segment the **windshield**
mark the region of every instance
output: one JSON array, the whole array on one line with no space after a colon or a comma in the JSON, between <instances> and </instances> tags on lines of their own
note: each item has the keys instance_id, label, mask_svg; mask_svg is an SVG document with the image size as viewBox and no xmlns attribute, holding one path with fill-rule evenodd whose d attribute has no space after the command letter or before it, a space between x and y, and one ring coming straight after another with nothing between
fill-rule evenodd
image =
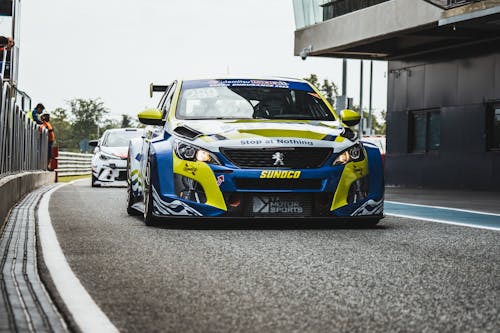
<instances>
[{"instance_id":1,"label":"windshield","mask_svg":"<svg viewBox=\"0 0 500 333\"><path fill-rule=\"evenodd\" d=\"M335 120L335 118L323 101L308 84L302 82L267 80L200 80L198 81L188 81L184 82L176 113L177 119L276 119L299 120Z\"/></svg>"},{"instance_id":2,"label":"windshield","mask_svg":"<svg viewBox=\"0 0 500 333\"><path fill-rule=\"evenodd\" d=\"M142 130L128 130L124 131L112 131L108 133L105 137L103 141L102 146L109 147L126 147L129 145L129 141L134 138L140 137L142 134Z\"/></svg>"}]
</instances>

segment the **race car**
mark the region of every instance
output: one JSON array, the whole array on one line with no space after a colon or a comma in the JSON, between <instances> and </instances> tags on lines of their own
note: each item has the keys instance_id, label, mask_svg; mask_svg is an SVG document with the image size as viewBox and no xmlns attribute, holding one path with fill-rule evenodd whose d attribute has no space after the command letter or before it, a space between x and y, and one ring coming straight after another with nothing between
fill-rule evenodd
<instances>
[{"instance_id":1,"label":"race car","mask_svg":"<svg viewBox=\"0 0 500 333\"><path fill-rule=\"evenodd\" d=\"M126 173L128 147L130 139L140 137L143 133L143 129L131 128L124 128L122 129L114 129L106 130L99 140L90 141L88 145L95 147L94 155L91 162L92 166L91 187L99 187L104 184L109 184L126 186Z\"/></svg>"},{"instance_id":2,"label":"race car","mask_svg":"<svg viewBox=\"0 0 500 333\"><path fill-rule=\"evenodd\" d=\"M353 127L360 122L359 113L345 109L338 115L317 88L306 81L287 78L215 78L204 80L178 80L165 87L157 109L148 109L138 114L139 121L153 127L141 138L131 140L129 145L127 210L129 214L142 214L146 225L156 224L160 219L201 218L317 218L342 221L355 221L373 225L383 218L384 184L381 156L378 148L371 143L361 144Z\"/></svg>"}]
</instances>

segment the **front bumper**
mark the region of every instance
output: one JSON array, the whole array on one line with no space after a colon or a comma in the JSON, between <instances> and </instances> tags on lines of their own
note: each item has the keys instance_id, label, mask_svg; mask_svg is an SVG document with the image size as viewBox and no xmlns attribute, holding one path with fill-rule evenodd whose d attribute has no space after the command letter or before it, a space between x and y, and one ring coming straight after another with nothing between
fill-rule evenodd
<instances>
[{"instance_id":1,"label":"front bumper","mask_svg":"<svg viewBox=\"0 0 500 333\"><path fill-rule=\"evenodd\" d=\"M210 165L198 162L190 162L174 158L173 176L171 182L159 177L158 182L153 181L154 188L153 209L154 216L217 217L248 218L323 218L362 219L366 218L379 219L383 217L383 175L375 170L370 172L367 160L340 166L328 166L315 169L293 170L281 170L277 173L273 170L239 169ZM274 201L274 207L270 206L262 210L258 207L259 201Z\"/></svg>"},{"instance_id":2,"label":"front bumper","mask_svg":"<svg viewBox=\"0 0 500 333\"><path fill-rule=\"evenodd\" d=\"M92 170L93 174L96 179L96 183L103 183L101 184L117 182L126 184L127 176L127 165L126 160L110 160L98 165L93 165Z\"/></svg>"}]
</instances>

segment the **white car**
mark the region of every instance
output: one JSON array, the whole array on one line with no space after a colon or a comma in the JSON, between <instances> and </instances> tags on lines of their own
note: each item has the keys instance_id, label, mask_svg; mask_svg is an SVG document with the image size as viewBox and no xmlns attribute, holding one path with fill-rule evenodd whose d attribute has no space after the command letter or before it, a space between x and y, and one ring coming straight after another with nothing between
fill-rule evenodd
<instances>
[{"instance_id":1,"label":"white car","mask_svg":"<svg viewBox=\"0 0 500 333\"><path fill-rule=\"evenodd\" d=\"M361 139L362 142L367 142L371 143L375 145L379 148L382 158L383 162L385 160L386 148L386 136L384 135L366 135L368 136L363 136Z\"/></svg>"},{"instance_id":2,"label":"white car","mask_svg":"<svg viewBox=\"0 0 500 333\"><path fill-rule=\"evenodd\" d=\"M92 187L98 187L104 184L126 185L127 175L127 163L129 140L140 137L144 134L143 129L133 128L123 128L121 129L114 129L106 130L99 140L90 141L88 145L96 147L94 151L94 155L92 159L92 178L91 183Z\"/></svg>"}]
</instances>

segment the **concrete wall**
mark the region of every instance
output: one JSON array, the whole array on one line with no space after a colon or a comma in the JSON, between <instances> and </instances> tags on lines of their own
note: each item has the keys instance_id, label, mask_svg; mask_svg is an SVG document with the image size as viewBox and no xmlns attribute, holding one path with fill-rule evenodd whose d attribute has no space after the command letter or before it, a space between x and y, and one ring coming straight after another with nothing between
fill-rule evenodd
<instances>
[{"instance_id":1,"label":"concrete wall","mask_svg":"<svg viewBox=\"0 0 500 333\"><path fill-rule=\"evenodd\" d=\"M500 102L500 51L484 55L464 55L465 50L455 51L451 54L444 55L442 61L436 57L431 61L389 61L389 76L387 130L386 180L388 184L412 187L477 189L486 190L500 190L500 151L488 150L487 143L487 102ZM409 151L410 127L410 116L413 111L439 109L441 114L440 127L440 147L438 151L431 151L424 153L413 153ZM452 56L460 54L458 59Z\"/></svg>"},{"instance_id":2,"label":"concrete wall","mask_svg":"<svg viewBox=\"0 0 500 333\"><path fill-rule=\"evenodd\" d=\"M393 35L406 30L413 29L430 24L436 24L442 16L443 10L424 1L418 0L392 0L338 17L318 24L295 31L295 41L294 54L298 56L302 49L310 45L314 46L311 54L320 54L328 50L332 50L339 49L380 39L387 38L387 35Z\"/></svg>"},{"instance_id":3,"label":"concrete wall","mask_svg":"<svg viewBox=\"0 0 500 333\"><path fill-rule=\"evenodd\" d=\"M40 171L38 172L25 172L0 178L0 225L2 228L9 211L15 204L18 201L25 195L38 187L48 184L53 183L55 179L55 172L50 172Z\"/></svg>"}]
</instances>

